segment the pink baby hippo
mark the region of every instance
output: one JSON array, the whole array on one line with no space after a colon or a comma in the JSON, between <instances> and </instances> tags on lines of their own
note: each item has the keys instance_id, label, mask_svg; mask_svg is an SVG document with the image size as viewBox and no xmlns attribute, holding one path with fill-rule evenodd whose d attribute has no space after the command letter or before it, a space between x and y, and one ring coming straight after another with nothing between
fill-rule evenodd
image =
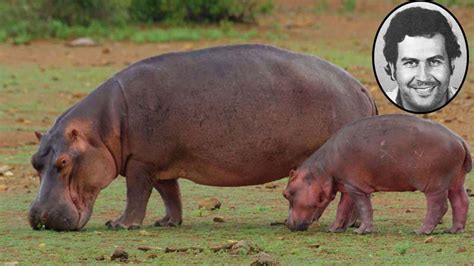
<instances>
[{"instance_id":1,"label":"pink baby hippo","mask_svg":"<svg viewBox=\"0 0 474 266\"><path fill-rule=\"evenodd\" d=\"M430 234L439 223L448 209L447 200L449 198L453 214L453 226L445 232L452 233L463 232L466 223L469 201L464 185L466 174L472 169L472 161L468 146L462 138L447 128L437 123L410 115L397 114L376 116L361 119L342 128L320 148L314 153L295 171L291 171L287 187L283 194L289 201L289 216L287 224L290 230L305 230L315 220L319 218L338 191L342 193L340 202L337 209L336 219L329 229L330 232L341 232L346 230L351 212L354 206L359 213L361 221L360 227L354 231L360 234L369 233L373 230L373 211L371 203L371 193L379 191L420 191L424 193L427 201L427 213L422 227L415 232L419 234Z\"/></svg>"}]
</instances>

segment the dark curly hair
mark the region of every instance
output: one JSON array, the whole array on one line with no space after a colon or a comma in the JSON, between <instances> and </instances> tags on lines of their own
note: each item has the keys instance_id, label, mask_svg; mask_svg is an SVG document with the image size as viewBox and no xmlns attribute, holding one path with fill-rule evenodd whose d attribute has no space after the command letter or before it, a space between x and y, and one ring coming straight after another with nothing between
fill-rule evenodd
<instances>
[{"instance_id":1,"label":"dark curly hair","mask_svg":"<svg viewBox=\"0 0 474 266\"><path fill-rule=\"evenodd\" d=\"M406 36L414 37L415 36L424 36L430 38L438 33L444 36L445 40L445 45L447 53L448 59L451 60L461 55L460 47L448 21L439 11L421 8L422 7L412 7L404 10L396 14L391 21L384 37L385 45L383 52L387 62L392 63L395 67L398 54L398 43L402 42ZM386 64L385 70L389 76L391 74L390 65Z\"/></svg>"}]
</instances>

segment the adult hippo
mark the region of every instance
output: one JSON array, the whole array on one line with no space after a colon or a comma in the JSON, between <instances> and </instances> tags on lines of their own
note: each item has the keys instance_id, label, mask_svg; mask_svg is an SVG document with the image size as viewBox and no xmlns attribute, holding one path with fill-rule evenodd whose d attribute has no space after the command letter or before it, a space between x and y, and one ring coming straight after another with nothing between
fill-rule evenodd
<instances>
[{"instance_id":1,"label":"adult hippo","mask_svg":"<svg viewBox=\"0 0 474 266\"><path fill-rule=\"evenodd\" d=\"M240 186L260 184L286 177L289 169L297 166L324 143L330 136L345 124L360 118L377 114L376 106L365 88L344 70L318 58L262 45L239 45L212 48L189 52L167 54L143 60L118 73L60 116L46 134L35 133L40 140L39 150L31 159L40 176L40 189L31 207L29 219L34 230L43 227L58 230L77 230L83 227L90 218L94 202L100 191L113 181L119 174L126 177L127 189L127 202L125 212L116 220L107 224L111 227L133 228L140 225L144 218L147 204L153 187L159 191L166 207L166 215L156 225L176 225L182 222L182 208L177 178L186 178L200 184L216 186Z\"/></svg>"}]
</instances>

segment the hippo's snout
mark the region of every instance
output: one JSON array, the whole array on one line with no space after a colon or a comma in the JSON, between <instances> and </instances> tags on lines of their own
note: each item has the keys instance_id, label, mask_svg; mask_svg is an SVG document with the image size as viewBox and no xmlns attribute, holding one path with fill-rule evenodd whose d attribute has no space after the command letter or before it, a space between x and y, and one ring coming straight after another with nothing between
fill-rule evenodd
<instances>
[{"instance_id":1,"label":"hippo's snout","mask_svg":"<svg viewBox=\"0 0 474 266\"><path fill-rule=\"evenodd\" d=\"M34 230L38 230L44 228L48 230L51 229L58 231L71 231L80 229L81 226L79 225L80 217L79 213L77 211L73 210L67 205L63 204L56 206L53 208L49 208L46 206L42 206L36 202L32 206L29 213L29 219L30 225Z\"/></svg>"},{"instance_id":2,"label":"hippo's snout","mask_svg":"<svg viewBox=\"0 0 474 266\"><path fill-rule=\"evenodd\" d=\"M308 229L311 224L311 222L304 221L298 222L292 219L289 219L287 222L287 227L292 231L304 231Z\"/></svg>"}]
</instances>

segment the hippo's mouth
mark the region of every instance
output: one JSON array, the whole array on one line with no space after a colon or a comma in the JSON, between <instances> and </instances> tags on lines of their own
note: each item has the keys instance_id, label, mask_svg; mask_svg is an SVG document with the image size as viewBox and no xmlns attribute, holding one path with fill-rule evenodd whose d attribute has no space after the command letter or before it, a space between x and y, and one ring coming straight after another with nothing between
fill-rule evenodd
<instances>
[{"instance_id":1,"label":"hippo's mouth","mask_svg":"<svg viewBox=\"0 0 474 266\"><path fill-rule=\"evenodd\" d=\"M83 228L86 225L90 218L92 213L92 208L94 201L90 202L85 201L87 200L81 199L79 201L79 197L74 197L74 195L71 199L72 205L75 207L73 207L77 213L78 218L77 216L76 228L72 230L79 230Z\"/></svg>"}]
</instances>

